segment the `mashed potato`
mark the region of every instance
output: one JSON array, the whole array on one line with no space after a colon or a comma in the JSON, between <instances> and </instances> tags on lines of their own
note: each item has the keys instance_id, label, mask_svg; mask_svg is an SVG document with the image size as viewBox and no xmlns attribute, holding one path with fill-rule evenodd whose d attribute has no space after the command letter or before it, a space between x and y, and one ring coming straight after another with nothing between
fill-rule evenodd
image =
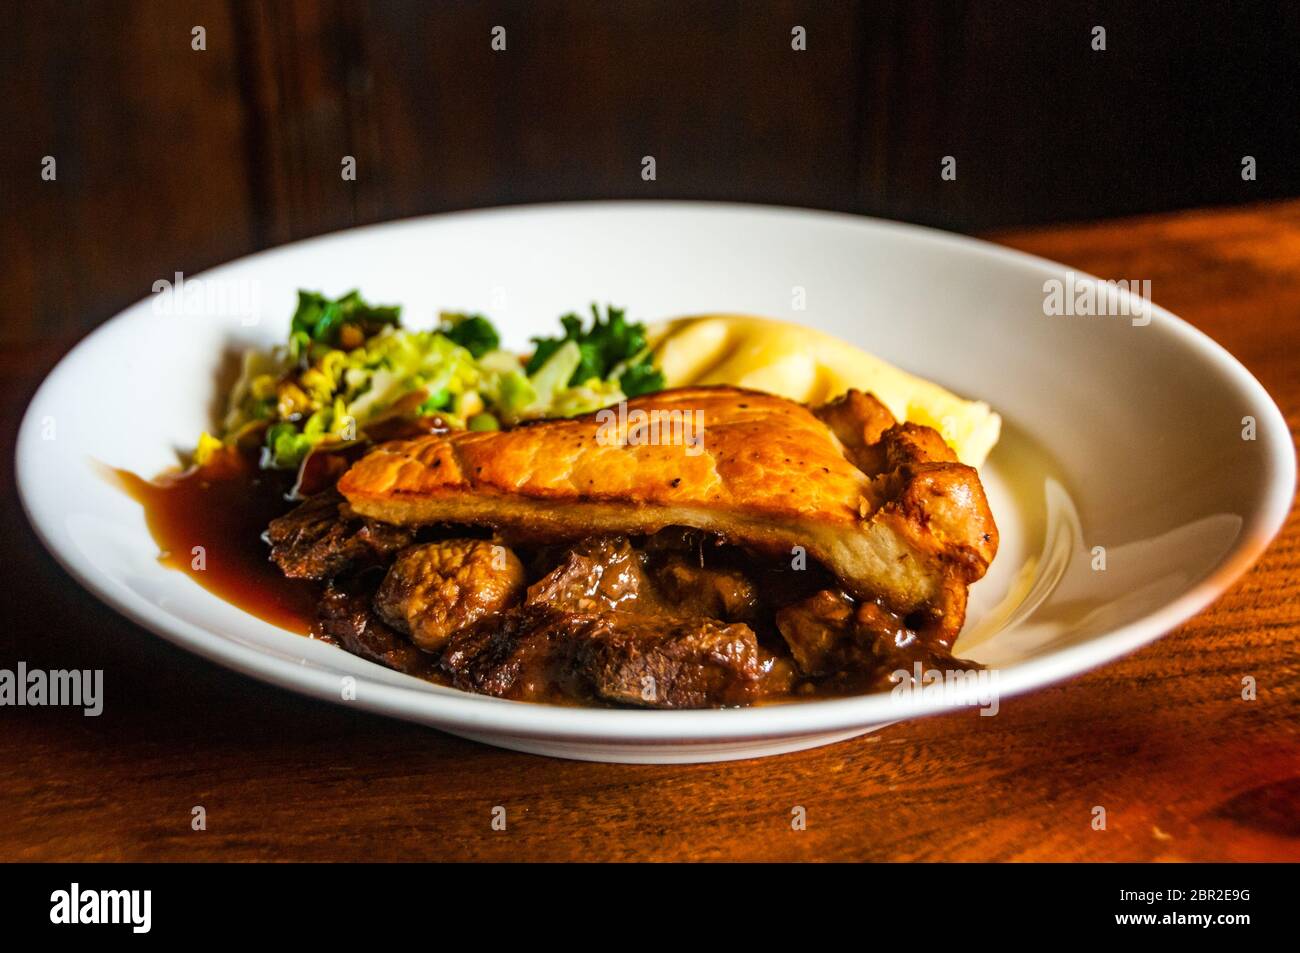
<instances>
[{"instance_id":1,"label":"mashed potato","mask_svg":"<svg viewBox=\"0 0 1300 953\"><path fill-rule=\"evenodd\" d=\"M756 389L812 404L824 402L854 387L875 394L898 419L934 427L953 448L962 462L979 468L1000 436L1001 418L984 402L965 400L930 382L907 373L835 337L810 328L771 319L741 315L720 314L680 318L650 329L655 363L664 374L669 388L697 384L728 384Z\"/></svg>"}]
</instances>

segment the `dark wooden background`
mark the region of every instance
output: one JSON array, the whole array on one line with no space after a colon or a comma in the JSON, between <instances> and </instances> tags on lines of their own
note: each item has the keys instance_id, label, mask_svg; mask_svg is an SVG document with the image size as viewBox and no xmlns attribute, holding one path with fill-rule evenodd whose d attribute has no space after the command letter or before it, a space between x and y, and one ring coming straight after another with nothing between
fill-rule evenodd
<instances>
[{"instance_id":1,"label":"dark wooden background","mask_svg":"<svg viewBox=\"0 0 1300 953\"><path fill-rule=\"evenodd\" d=\"M1265 203L1300 191L1300 4L956 2L604 3L66 2L5 3L0 11L0 400L11 412L0 416L0 665L104 668L114 703L97 720L69 711L5 710L1 725L0 854L4 859L685 858L1288 860L1300 859L1300 654L1300 522L1295 514L1264 560L1214 606L1153 646L1091 674L1008 703L999 719L948 717L911 722L845 745L746 764L657 767L586 765L510 754L260 685L150 637L79 589L40 547L17 506L12 469L14 429L32 390L73 340L178 270L188 274L255 249L349 225L433 211L506 203L604 197L676 197L755 201L859 211L973 232L1107 216L1104 224L997 232L998 240L1102 274L1151 275L1168 305L1233 350L1276 396L1295 432L1299 426L1300 202ZM1247 202L1246 208L1132 219L1130 213ZM1240 702L1238 672L1262 672L1259 703ZM511 836L489 831L492 804L511 804ZM1110 833L1090 830L1093 804L1114 808ZM791 836L789 808L808 805L810 830ZM190 831L191 805L211 810L211 831ZM958 181L940 181L941 156L958 158ZM489 30L507 26L507 52L491 52ZM1257 157L1258 181L1241 181L1241 156ZM807 27L808 51L789 49L793 25ZM58 180L40 181L42 156L57 157ZM1090 50L1092 26L1106 26L1108 51ZM658 180L641 181L640 158L656 156ZM190 50L192 26L207 28L207 51ZM357 157L357 181L340 179L342 156Z\"/></svg>"},{"instance_id":2,"label":"dark wooden background","mask_svg":"<svg viewBox=\"0 0 1300 953\"><path fill-rule=\"evenodd\" d=\"M605 197L663 197L741 200L849 210L969 230L1300 195L1300 5L1290 0L1254 3L916 2L552 2L513 3L188 0L41 1L4 4L0 58L0 343L73 336L88 330L177 270L190 273L255 249L350 225L434 211L510 203ZM944 155L957 157L957 181L940 180ZM490 30L506 26L507 51L491 51ZM657 181L640 179L643 155L656 156ZM1257 158L1258 180L1241 180L1243 155ZM794 25L807 28L807 51L790 49ZM355 183L339 176L345 154L358 160ZM39 178L46 154L57 158L57 181ZM1105 53L1090 48L1094 25L1107 29ZM206 51L190 49L194 25L206 28Z\"/></svg>"}]
</instances>

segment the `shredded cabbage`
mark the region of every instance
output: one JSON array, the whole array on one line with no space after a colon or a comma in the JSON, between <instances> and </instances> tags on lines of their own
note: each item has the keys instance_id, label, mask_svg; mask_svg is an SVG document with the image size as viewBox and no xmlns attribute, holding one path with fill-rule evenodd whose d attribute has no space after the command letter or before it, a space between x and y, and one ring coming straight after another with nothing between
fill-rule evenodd
<instances>
[{"instance_id":1,"label":"shredded cabbage","mask_svg":"<svg viewBox=\"0 0 1300 953\"><path fill-rule=\"evenodd\" d=\"M295 468L317 445L358 441L367 425L389 415L437 415L452 427L488 431L529 419L587 413L626 398L620 380L629 380L626 360L609 367L591 360L591 335L612 333L597 317L589 333L569 315L565 319L566 337L549 342L529 361L498 347L498 332L484 316L444 313L437 331L403 330L397 306L370 306L355 291L333 301L315 292L301 291L288 345L245 353L240 379L232 389L221 439L203 433L195 452L195 463L203 464L221 446L261 439L263 467ZM621 338L638 344L644 340L643 327L624 323L620 310L616 327Z\"/></svg>"}]
</instances>

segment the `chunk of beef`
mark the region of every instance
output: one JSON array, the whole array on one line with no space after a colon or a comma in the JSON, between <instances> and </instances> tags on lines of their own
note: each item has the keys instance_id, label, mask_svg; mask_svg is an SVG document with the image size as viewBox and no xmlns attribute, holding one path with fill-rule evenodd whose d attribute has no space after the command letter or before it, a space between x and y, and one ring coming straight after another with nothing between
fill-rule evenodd
<instances>
[{"instance_id":1,"label":"chunk of beef","mask_svg":"<svg viewBox=\"0 0 1300 953\"><path fill-rule=\"evenodd\" d=\"M611 703L656 708L699 708L750 704L758 695L767 670L761 660L753 631L744 625L726 625L709 619L661 618L626 612L572 613L534 605L510 612L475 630L453 637L441 662L458 688L519 700L544 702L557 693L579 700L595 699Z\"/></svg>"},{"instance_id":2,"label":"chunk of beef","mask_svg":"<svg viewBox=\"0 0 1300 953\"><path fill-rule=\"evenodd\" d=\"M455 686L463 690L523 701L549 702L554 694L581 698L580 687L567 660L570 647L565 641L567 614L541 606L525 605L452 637L442 654L441 665Z\"/></svg>"},{"instance_id":3,"label":"chunk of beef","mask_svg":"<svg viewBox=\"0 0 1300 953\"><path fill-rule=\"evenodd\" d=\"M270 557L287 577L326 580L350 569L383 563L396 551L409 545L413 538L412 530L355 516L345 505L342 497L333 489L312 496L288 514L272 520L264 537L271 546Z\"/></svg>"},{"instance_id":4,"label":"chunk of beef","mask_svg":"<svg viewBox=\"0 0 1300 953\"><path fill-rule=\"evenodd\" d=\"M682 613L730 621L753 621L758 614L759 598L757 587L743 571L728 567L705 567L680 555L672 555L654 569L654 577L665 600Z\"/></svg>"},{"instance_id":5,"label":"chunk of beef","mask_svg":"<svg viewBox=\"0 0 1300 953\"><path fill-rule=\"evenodd\" d=\"M517 556L504 546L477 539L449 539L408 547L399 553L376 594L374 607L384 622L409 636L419 648L429 651L440 649L454 633L518 602L524 590L524 569Z\"/></svg>"},{"instance_id":6,"label":"chunk of beef","mask_svg":"<svg viewBox=\"0 0 1300 953\"><path fill-rule=\"evenodd\" d=\"M820 676L840 668L855 649L854 636L855 607L851 599L839 591L823 590L805 600L782 608L776 615L776 623L800 672L807 676Z\"/></svg>"},{"instance_id":7,"label":"chunk of beef","mask_svg":"<svg viewBox=\"0 0 1300 953\"><path fill-rule=\"evenodd\" d=\"M841 591L827 589L778 611L775 621L800 672L807 676L821 676L844 670L866 672L906 662L909 666L921 644L917 634L902 617L873 602L857 603Z\"/></svg>"},{"instance_id":8,"label":"chunk of beef","mask_svg":"<svg viewBox=\"0 0 1300 953\"><path fill-rule=\"evenodd\" d=\"M640 557L626 537L594 537L578 543L568 551L558 566L529 588L525 604L531 606L547 606L555 610L583 613L610 610L637 611L656 611L661 608L643 568Z\"/></svg>"},{"instance_id":9,"label":"chunk of beef","mask_svg":"<svg viewBox=\"0 0 1300 953\"><path fill-rule=\"evenodd\" d=\"M700 708L751 704L755 698L763 675L754 632L744 624L725 624L709 619L654 620L642 617L612 619L610 613L586 624L574 650L574 667L588 683L596 696L608 702L652 708Z\"/></svg>"},{"instance_id":10,"label":"chunk of beef","mask_svg":"<svg viewBox=\"0 0 1300 953\"><path fill-rule=\"evenodd\" d=\"M371 610L374 579L361 578L349 580L346 585L328 584L319 606L314 634L337 643L350 652L400 672L426 678L437 673L436 658L414 646L409 640L383 623Z\"/></svg>"},{"instance_id":11,"label":"chunk of beef","mask_svg":"<svg viewBox=\"0 0 1300 953\"><path fill-rule=\"evenodd\" d=\"M877 668L884 680L892 681L889 676L898 671L912 672L915 663L919 661L924 669L955 670L981 669L980 663L955 657L950 650L957 633L947 626L948 617L937 611L932 614L919 612L904 618L873 602L859 604L855 616L855 630L857 642L865 647L869 646Z\"/></svg>"},{"instance_id":12,"label":"chunk of beef","mask_svg":"<svg viewBox=\"0 0 1300 953\"><path fill-rule=\"evenodd\" d=\"M875 602L856 603L841 591L824 589L807 599L781 609L776 616L777 625L801 674L812 677L840 674L849 680L873 677L878 687L888 684L894 671L911 671L914 663L920 661L925 668L972 668L978 665L953 658L944 630L918 613L916 618L903 616Z\"/></svg>"}]
</instances>

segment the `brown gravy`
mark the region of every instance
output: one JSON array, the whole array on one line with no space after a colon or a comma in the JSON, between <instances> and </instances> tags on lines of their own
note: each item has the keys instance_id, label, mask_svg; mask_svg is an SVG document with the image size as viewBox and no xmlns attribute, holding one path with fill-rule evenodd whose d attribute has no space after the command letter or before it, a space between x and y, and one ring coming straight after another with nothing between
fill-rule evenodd
<instances>
[{"instance_id":1,"label":"brown gravy","mask_svg":"<svg viewBox=\"0 0 1300 953\"><path fill-rule=\"evenodd\" d=\"M208 591L273 625L304 635L310 632L319 596L313 583L285 578L268 558L268 546L260 539L270 521L295 505L285 499L295 475L259 470L255 461L231 448L204 467L161 476L151 481L124 470L111 471L118 482L143 508L148 527L160 550L161 563L186 573ZM203 547L203 568L196 568L195 547Z\"/></svg>"}]
</instances>

